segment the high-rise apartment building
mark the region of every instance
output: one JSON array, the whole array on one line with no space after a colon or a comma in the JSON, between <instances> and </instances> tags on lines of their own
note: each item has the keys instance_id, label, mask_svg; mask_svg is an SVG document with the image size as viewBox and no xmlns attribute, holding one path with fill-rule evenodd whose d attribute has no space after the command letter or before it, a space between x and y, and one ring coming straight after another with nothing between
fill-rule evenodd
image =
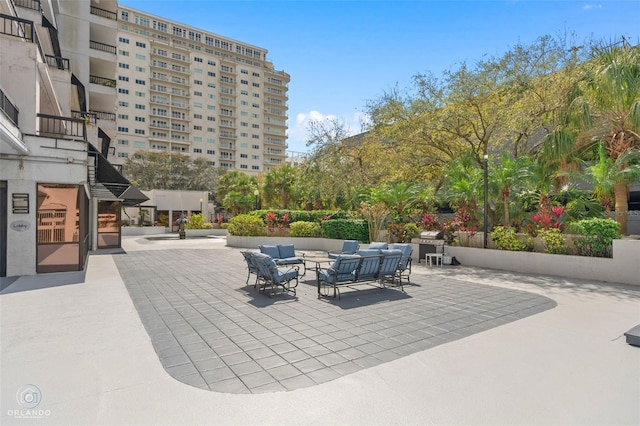
<instances>
[{"instance_id":1,"label":"high-rise apartment building","mask_svg":"<svg viewBox=\"0 0 640 426\"><path fill-rule=\"evenodd\" d=\"M183 153L195 158L204 158L213 167L256 174L281 164L286 161L287 99L289 75L282 71L275 70L273 64L267 60L267 50L120 5L118 9L116 138L111 143L115 148L114 163L122 163L139 150L145 150Z\"/></svg>"}]
</instances>

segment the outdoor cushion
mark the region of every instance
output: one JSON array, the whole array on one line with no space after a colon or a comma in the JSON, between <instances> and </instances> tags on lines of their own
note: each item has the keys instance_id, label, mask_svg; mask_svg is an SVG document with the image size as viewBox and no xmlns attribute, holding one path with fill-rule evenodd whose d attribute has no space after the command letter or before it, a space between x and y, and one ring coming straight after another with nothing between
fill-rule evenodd
<instances>
[{"instance_id":1,"label":"outdoor cushion","mask_svg":"<svg viewBox=\"0 0 640 426\"><path fill-rule=\"evenodd\" d=\"M406 269L412 253L412 248L410 244L393 244L391 248L392 249L399 249L402 253L402 257L400 265L400 269L402 270Z\"/></svg>"},{"instance_id":2,"label":"outdoor cushion","mask_svg":"<svg viewBox=\"0 0 640 426\"><path fill-rule=\"evenodd\" d=\"M369 245L368 249L377 249L384 250L388 249L388 243L384 242L373 242Z\"/></svg>"},{"instance_id":3,"label":"outdoor cushion","mask_svg":"<svg viewBox=\"0 0 640 426\"><path fill-rule=\"evenodd\" d=\"M290 257L286 258L276 259L276 263L279 265L287 265L300 264L304 263L304 259L297 257Z\"/></svg>"},{"instance_id":4,"label":"outdoor cushion","mask_svg":"<svg viewBox=\"0 0 640 426\"><path fill-rule=\"evenodd\" d=\"M270 256L273 258L278 258L280 257L278 247L275 245L260 245L259 247L261 252Z\"/></svg>"},{"instance_id":5,"label":"outdoor cushion","mask_svg":"<svg viewBox=\"0 0 640 426\"><path fill-rule=\"evenodd\" d=\"M357 254L361 256L373 256L380 255L381 253L381 251L377 249L362 249L357 251Z\"/></svg>"},{"instance_id":6,"label":"outdoor cushion","mask_svg":"<svg viewBox=\"0 0 640 426\"><path fill-rule=\"evenodd\" d=\"M281 283L290 281L294 279L298 276L298 272L296 269L284 268L277 268L274 274L274 279L277 283L281 284Z\"/></svg>"},{"instance_id":7,"label":"outdoor cushion","mask_svg":"<svg viewBox=\"0 0 640 426\"><path fill-rule=\"evenodd\" d=\"M277 246L279 254L278 258L283 259L296 257L294 246L293 244L289 244L285 245L279 245Z\"/></svg>"},{"instance_id":8,"label":"outdoor cushion","mask_svg":"<svg viewBox=\"0 0 640 426\"><path fill-rule=\"evenodd\" d=\"M382 250L383 258L380 267L379 273L380 277L389 276L393 276L396 272L401 259L402 253L400 250Z\"/></svg>"},{"instance_id":9,"label":"outdoor cushion","mask_svg":"<svg viewBox=\"0 0 640 426\"><path fill-rule=\"evenodd\" d=\"M364 280L375 279L377 276L380 264L381 257L377 252L373 255L363 255L357 277L358 280ZM379 250L370 250L376 252Z\"/></svg>"}]
</instances>

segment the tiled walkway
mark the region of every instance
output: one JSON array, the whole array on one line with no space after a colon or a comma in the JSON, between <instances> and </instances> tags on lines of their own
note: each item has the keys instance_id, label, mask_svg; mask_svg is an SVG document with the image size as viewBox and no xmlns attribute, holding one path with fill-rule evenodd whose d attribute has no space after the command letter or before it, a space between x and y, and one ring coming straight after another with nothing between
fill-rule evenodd
<instances>
[{"instance_id":1,"label":"tiled walkway","mask_svg":"<svg viewBox=\"0 0 640 426\"><path fill-rule=\"evenodd\" d=\"M246 266L238 250L175 250L137 251L114 256L117 266L161 361L167 372L178 380L200 388L229 393L259 393L292 390L319 384L359 370L387 362L517 320L556 307L555 301L532 293L437 277L437 281L423 272L425 265L415 265L410 285L405 285L405 291L359 286L360 291L343 291L341 300L318 298L312 271L308 273L298 287L297 296L283 295L268 298L246 283Z\"/></svg>"}]
</instances>

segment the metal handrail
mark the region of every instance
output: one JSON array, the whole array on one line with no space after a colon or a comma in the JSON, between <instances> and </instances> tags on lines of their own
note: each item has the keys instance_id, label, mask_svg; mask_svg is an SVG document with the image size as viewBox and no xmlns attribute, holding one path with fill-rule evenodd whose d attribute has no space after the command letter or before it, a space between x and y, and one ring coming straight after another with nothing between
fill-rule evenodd
<instances>
[{"instance_id":1,"label":"metal handrail","mask_svg":"<svg viewBox=\"0 0 640 426\"><path fill-rule=\"evenodd\" d=\"M117 13L103 9L93 6L91 6L90 11L90 13L99 16L109 19L113 20L117 20Z\"/></svg>"},{"instance_id":2,"label":"metal handrail","mask_svg":"<svg viewBox=\"0 0 640 426\"><path fill-rule=\"evenodd\" d=\"M93 49L102 51L115 54L117 50L115 46L107 44L92 40L90 40L90 48Z\"/></svg>"},{"instance_id":3,"label":"metal handrail","mask_svg":"<svg viewBox=\"0 0 640 426\"><path fill-rule=\"evenodd\" d=\"M24 39L34 43L34 26L32 21L27 20L3 14L0 14L0 33L3 34Z\"/></svg>"},{"instance_id":4,"label":"metal handrail","mask_svg":"<svg viewBox=\"0 0 640 426\"><path fill-rule=\"evenodd\" d=\"M39 129L38 133L41 135L53 135L65 138L80 138L87 142L86 122L84 118L75 118L55 116L38 113L37 115L39 122Z\"/></svg>"},{"instance_id":5,"label":"metal handrail","mask_svg":"<svg viewBox=\"0 0 640 426\"><path fill-rule=\"evenodd\" d=\"M99 111L89 111L93 114L95 114L98 119L110 121L115 121L116 119L116 114L114 113Z\"/></svg>"},{"instance_id":6,"label":"metal handrail","mask_svg":"<svg viewBox=\"0 0 640 426\"><path fill-rule=\"evenodd\" d=\"M90 83L92 83L115 88L116 86L116 80L114 79L110 79L102 77L91 75L90 76Z\"/></svg>"},{"instance_id":7,"label":"metal handrail","mask_svg":"<svg viewBox=\"0 0 640 426\"><path fill-rule=\"evenodd\" d=\"M69 70L70 68L70 63L69 59L61 57L49 55L45 55L45 59L47 64L50 66L55 67L61 70Z\"/></svg>"},{"instance_id":8,"label":"metal handrail","mask_svg":"<svg viewBox=\"0 0 640 426\"><path fill-rule=\"evenodd\" d=\"M18 108L13 104L0 88L0 109L4 112L8 119L12 121L18 127L18 122L19 112Z\"/></svg>"},{"instance_id":9,"label":"metal handrail","mask_svg":"<svg viewBox=\"0 0 640 426\"><path fill-rule=\"evenodd\" d=\"M22 7L27 8L41 12L42 8L40 0L13 0L15 4L16 5Z\"/></svg>"}]
</instances>

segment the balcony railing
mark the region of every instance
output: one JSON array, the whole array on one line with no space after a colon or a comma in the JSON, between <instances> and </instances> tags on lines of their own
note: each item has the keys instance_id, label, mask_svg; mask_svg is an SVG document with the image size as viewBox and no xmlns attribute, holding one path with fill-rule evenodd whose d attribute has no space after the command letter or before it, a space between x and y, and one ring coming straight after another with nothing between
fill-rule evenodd
<instances>
[{"instance_id":1,"label":"balcony railing","mask_svg":"<svg viewBox=\"0 0 640 426\"><path fill-rule=\"evenodd\" d=\"M14 0L15 5L18 6L35 10L40 12L42 9L40 0Z\"/></svg>"},{"instance_id":2,"label":"balcony railing","mask_svg":"<svg viewBox=\"0 0 640 426\"><path fill-rule=\"evenodd\" d=\"M116 80L92 75L90 75L90 83L92 83L109 87L115 88L116 86Z\"/></svg>"},{"instance_id":3,"label":"balcony railing","mask_svg":"<svg viewBox=\"0 0 640 426\"><path fill-rule=\"evenodd\" d=\"M79 138L85 141L87 140L86 126L86 122L84 118L73 118L47 115L43 114L37 114L39 122L39 136L50 135L63 138L77 139Z\"/></svg>"},{"instance_id":4,"label":"balcony railing","mask_svg":"<svg viewBox=\"0 0 640 426\"><path fill-rule=\"evenodd\" d=\"M109 53L116 54L116 47L112 45L107 44L92 40L90 40L90 48L93 49L103 51Z\"/></svg>"},{"instance_id":5,"label":"balcony railing","mask_svg":"<svg viewBox=\"0 0 640 426\"><path fill-rule=\"evenodd\" d=\"M19 111L17 107L11 102L0 88L0 109L4 112L8 119L12 121L18 127L18 121Z\"/></svg>"},{"instance_id":6,"label":"balcony railing","mask_svg":"<svg viewBox=\"0 0 640 426\"><path fill-rule=\"evenodd\" d=\"M54 67L61 70L69 70L70 68L70 63L69 59L61 57L49 55L45 55L46 61L46 62L49 66Z\"/></svg>"},{"instance_id":7,"label":"balcony railing","mask_svg":"<svg viewBox=\"0 0 640 426\"><path fill-rule=\"evenodd\" d=\"M113 20L117 20L117 13L103 9L93 6L91 6L90 13L99 16L109 19Z\"/></svg>"},{"instance_id":8,"label":"balcony railing","mask_svg":"<svg viewBox=\"0 0 640 426\"><path fill-rule=\"evenodd\" d=\"M114 113L98 111L90 111L90 113L94 114L98 119L103 120L112 121L116 121L116 114Z\"/></svg>"},{"instance_id":9,"label":"balcony railing","mask_svg":"<svg viewBox=\"0 0 640 426\"><path fill-rule=\"evenodd\" d=\"M6 15L0 13L0 33L20 38L34 43L34 29L33 22L19 18Z\"/></svg>"},{"instance_id":10,"label":"balcony railing","mask_svg":"<svg viewBox=\"0 0 640 426\"><path fill-rule=\"evenodd\" d=\"M96 125L97 123L97 116L93 113L74 110L72 110L71 113L72 118L84 119L87 124L91 124Z\"/></svg>"}]
</instances>

